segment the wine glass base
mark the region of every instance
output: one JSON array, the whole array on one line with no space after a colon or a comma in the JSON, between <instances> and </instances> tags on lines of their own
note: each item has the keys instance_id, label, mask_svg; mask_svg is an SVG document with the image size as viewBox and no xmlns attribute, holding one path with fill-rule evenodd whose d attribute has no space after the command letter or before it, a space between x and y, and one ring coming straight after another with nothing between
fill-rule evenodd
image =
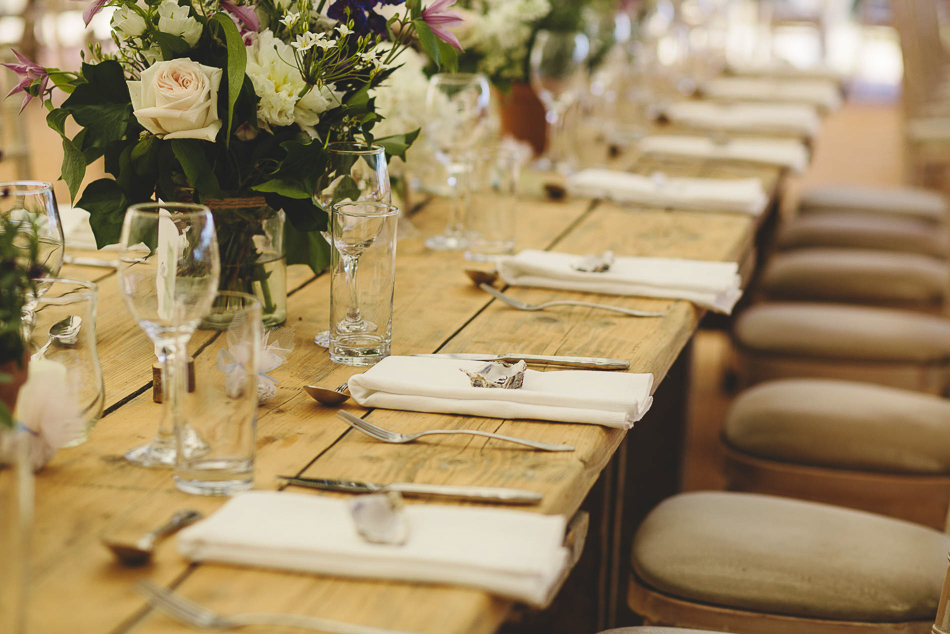
<instances>
[{"instance_id":1,"label":"wine glass base","mask_svg":"<svg viewBox=\"0 0 950 634\"><path fill-rule=\"evenodd\" d=\"M329 348L330 342L330 334L329 330L325 330L318 333L314 338L314 344L321 347L325 348Z\"/></svg>"},{"instance_id":2,"label":"wine glass base","mask_svg":"<svg viewBox=\"0 0 950 634\"><path fill-rule=\"evenodd\" d=\"M124 456L127 461L137 466L149 468L174 468L176 459L176 448L174 443L166 443L154 441L153 442L127 451Z\"/></svg>"},{"instance_id":3,"label":"wine glass base","mask_svg":"<svg viewBox=\"0 0 950 634\"><path fill-rule=\"evenodd\" d=\"M432 250L455 251L464 250L468 245L467 241L463 236L447 235L443 234L426 239L425 246Z\"/></svg>"}]
</instances>

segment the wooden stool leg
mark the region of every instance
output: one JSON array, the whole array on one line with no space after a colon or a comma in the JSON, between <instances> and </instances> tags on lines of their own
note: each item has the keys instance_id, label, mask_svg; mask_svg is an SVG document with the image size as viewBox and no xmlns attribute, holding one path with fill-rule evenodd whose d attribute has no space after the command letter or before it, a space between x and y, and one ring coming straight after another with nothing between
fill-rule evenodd
<instances>
[{"instance_id":1,"label":"wooden stool leg","mask_svg":"<svg viewBox=\"0 0 950 634\"><path fill-rule=\"evenodd\" d=\"M949 567L946 575L938 605L938 610L934 625L932 630L932 634L950 634L950 567ZM950 560L950 554L947 559Z\"/></svg>"}]
</instances>

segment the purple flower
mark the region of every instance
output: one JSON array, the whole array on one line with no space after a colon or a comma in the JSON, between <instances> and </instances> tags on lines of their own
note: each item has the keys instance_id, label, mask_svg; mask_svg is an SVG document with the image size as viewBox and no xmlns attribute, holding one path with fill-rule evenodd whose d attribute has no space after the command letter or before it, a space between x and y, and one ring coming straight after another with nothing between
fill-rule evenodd
<instances>
[{"instance_id":1,"label":"purple flower","mask_svg":"<svg viewBox=\"0 0 950 634\"><path fill-rule=\"evenodd\" d=\"M24 92L26 96L21 107L20 113L32 99L46 93L49 77L45 68L29 60L13 49L14 54L20 63L3 63L2 65L10 69L23 79L8 93L7 97L19 92Z\"/></svg>"},{"instance_id":2,"label":"purple flower","mask_svg":"<svg viewBox=\"0 0 950 634\"><path fill-rule=\"evenodd\" d=\"M108 4L109 0L93 0L83 12L83 18L86 26L88 26L94 16L98 13ZM79 1L86 1L84 0L76 0Z\"/></svg>"},{"instance_id":3,"label":"purple flower","mask_svg":"<svg viewBox=\"0 0 950 634\"><path fill-rule=\"evenodd\" d=\"M359 35L363 35L371 31L386 36L386 19L375 12L375 8L380 5L396 5L403 4L405 0L337 0L327 9L327 16L342 23L352 21L354 31Z\"/></svg>"},{"instance_id":4,"label":"purple flower","mask_svg":"<svg viewBox=\"0 0 950 634\"><path fill-rule=\"evenodd\" d=\"M233 3L228 0L219 0L221 7L233 15L251 31L257 32L260 26L259 19L253 7L246 5L238 5Z\"/></svg>"},{"instance_id":5,"label":"purple flower","mask_svg":"<svg viewBox=\"0 0 950 634\"><path fill-rule=\"evenodd\" d=\"M423 11L422 19L431 29L436 37L461 51L462 47L457 37L449 29L463 23L463 19L460 14L446 10L456 4L457 0L438 0Z\"/></svg>"}]
</instances>

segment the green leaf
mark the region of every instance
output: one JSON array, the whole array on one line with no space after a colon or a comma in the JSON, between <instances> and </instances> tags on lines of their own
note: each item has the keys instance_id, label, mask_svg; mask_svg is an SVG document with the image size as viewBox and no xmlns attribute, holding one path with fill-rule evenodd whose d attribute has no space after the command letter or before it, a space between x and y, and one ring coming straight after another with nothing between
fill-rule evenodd
<instances>
[{"instance_id":1,"label":"green leaf","mask_svg":"<svg viewBox=\"0 0 950 634\"><path fill-rule=\"evenodd\" d=\"M439 42L429 26L420 18L413 21L413 24L420 43L426 53L436 66L441 67L441 58Z\"/></svg>"},{"instance_id":2,"label":"green leaf","mask_svg":"<svg viewBox=\"0 0 950 634\"><path fill-rule=\"evenodd\" d=\"M61 170L61 176L69 188L71 201L75 201L85 174L87 165L86 159L76 142L69 140L65 135L62 140L64 155ZM84 129L76 138L81 142L81 138L86 134Z\"/></svg>"},{"instance_id":3,"label":"green leaf","mask_svg":"<svg viewBox=\"0 0 950 634\"><path fill-rule=\"evenodd\" d=\"M422 11L422 7L421 0L406 0L406 6L410 11L410 17L415 20L421 17Z\"/></svg>"},{"instance_id":4,"label":"green leaf","mask_svg":"<svg viewBox=\"0 0 950 634\"><path fill-rule=\"evenodd\" d=\"M185 40L180 37L176 36L156 30L152 34L162 51L162 56L164 60L169 60L188 52L191 48Z\"/></svg>"},{"instance_id":5,"label":"green leaf","mask_svg":"<svg viewBox=\"0 0 950 634\"><path fill-rule=\"evenodd\" d=\"M117 183L110 179L99 179L88 185L76 205L90 213L90 223L99 248L119 242L124 215L129 202L124 193Z\"/></svg>"},{"instance_id":6,"label":"green leaf","mask_svg":"<svg viewBox=\"0 0 950 634\"><path fill-rule=\"evenodd\" d=\"M122 68L115 60L107 60L95 65L83 64L82 73L87 82L77 86L70 96L63 103L61 109L68 113L86 132L79 147L85 155L88 162L102 155L108 145L123 138L130 123L134 122L130 97ZM61 115L57 115L52 123L59 124Z\"/></svg>"},{"instance_id":7,"label":"green leaf","mask_svg":"<svg viewBox=\"0 0 950 634\"><path fill-rule=\"evenodd\" d=\"M441 61L441 67L449 72L454 73L458 71L458 50L449 44L441 40L438 40L438 45Z\"/></svg>"},{"instance_id":8,"label":"green leaf","mask_svg":"<svg viewBox=\"0 0 950 634\"><path fill-rule=\"evenodd\" d=\"M273 209L282 209L285 213L290 224L299 232L310 232L326 230L328 223L327 213L310 198L305 200L284 198L277 194L265 194L266 201Z\"/></svg>"},{"instance_id":9,"label":"green leaf","mask_svg":"<svg viewBox=\"0 0 950 634\"><path fill-rule=\"evenodd\" d=\"M228 114L226 132L226 146L229 147L233 120L234 106L240 94L244 82L247 60L246 49L242 38L235 24L229 17L222 13L218 13L212 16L212 20L220 24L224 31L227 49Z\"/></svg>"},{"instance_id":10,"label":"green leaf","mask_svg":"<svg viewBox=\"0 0 950 634\"><path fill-rule=\"evenodd\" d=\"M156 137L150 135L145 138L138 141L134 147L131 154L131 158L134 162L147 154L152 147L156 140Z\"/></svg>"},{"instance_id":11,"label":"green leaf","mask_svg":"<svg viewBox=\"0 0 950 634\"><path fill-rule=\"evenodd\" d=\"M180 163L188 181L202 197L207 196L218 198L223 197L218 180L207 158L201 141L194 139L174 139L170 141L175 157Z\"/></svg>"},{"instance_id":12,"label":"green leaf","mask_svg":"<svg viewBox=\"0 0 950 634\"><path fill-rule=\"evenodd\" d=\"M307 232L301 232L295 229L288 223L285 227L284 245L288 264L306 264L316 273L322 271L329 265L330 247L319 231Z\"/></svg>"},{"instance_id":13,"label":"green leaf","mask_svg":"<svg viewBox=\"0 0 950 634\"><path fill-rule=\"evenodd\" d=\"M264 193L273 193L293 199L308 199L312 197L312 190L309 191L298 181L290 179L283 179L277 178L265 182L253 187L253 190Z\"/></svg>"},{"instance_id":14,"label":"green leaf","mask_svg":"<svg viewBox=\"0 0 950 634\"><path fill-rule=\"evenodd\" d=\"M418 137L420 133L421 129L415 131L403 134L378 138L374 140L374 144L378 145L384 148L389 155L398 157L405 161L406 159L405 153Z\"/></svg>"}]
</instances>

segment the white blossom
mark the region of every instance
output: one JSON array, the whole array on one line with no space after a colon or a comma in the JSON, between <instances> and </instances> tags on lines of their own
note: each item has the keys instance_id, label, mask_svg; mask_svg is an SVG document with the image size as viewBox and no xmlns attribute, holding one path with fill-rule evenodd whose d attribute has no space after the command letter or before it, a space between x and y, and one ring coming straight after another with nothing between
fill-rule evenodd
<instances>
[{"instance_id":1,"label":"white blossom","mask_svg":"<svg viewBox=\"0 0 950 634\"><path fill-rule=\"evenodd\" d=\"M299 20L300 16L299 12L289 12L279 21L290 29Z\"/></svg>"},{"instance_id":2,"label":"white blossom","mask_svg":"<svg viewBox=\"0 0 950 634\"><path fill-rule=\"evenodd\" d=\"M114 12L111 23L113 28L118 36L123 41L138 37L144 34L146 30L146 23L144 18L136 11L130 7L126 6L121 6Z\"/></svg>"},{"instance_id":3,"label":"white blossom","mask_svg":"<svg viewBox=\"0 0 950 634\"><path fill-rule=\"evenodd\" d=\"M307 51L317 44L318 36L309 31L297 36L295 41L291 43L294 48L301 52Z\"/></svg>"},{"instance_id":4,"label":"white blossom","mask_svg":"<svg viewBox=\"0 0 950 634\"><path fill-rule=\"evenodd\" d=\"M345 37L354 32L345 24L340 24L335 28L340 34L341 38Z\"/></svg>"},{"instance_id":5,"label":"white blossom","mask_svg":"<svg viewBox=\"0 0 950 634\"><path fill-rule=\"evenodd\" d=\"M186 6L179 6L175 0L165 0L159 7L158 12L159 16L158 27L160 31L183 38L193 48L201 37L202 27L190 14L190 9Z\"/></svg>"}]
</instances>

